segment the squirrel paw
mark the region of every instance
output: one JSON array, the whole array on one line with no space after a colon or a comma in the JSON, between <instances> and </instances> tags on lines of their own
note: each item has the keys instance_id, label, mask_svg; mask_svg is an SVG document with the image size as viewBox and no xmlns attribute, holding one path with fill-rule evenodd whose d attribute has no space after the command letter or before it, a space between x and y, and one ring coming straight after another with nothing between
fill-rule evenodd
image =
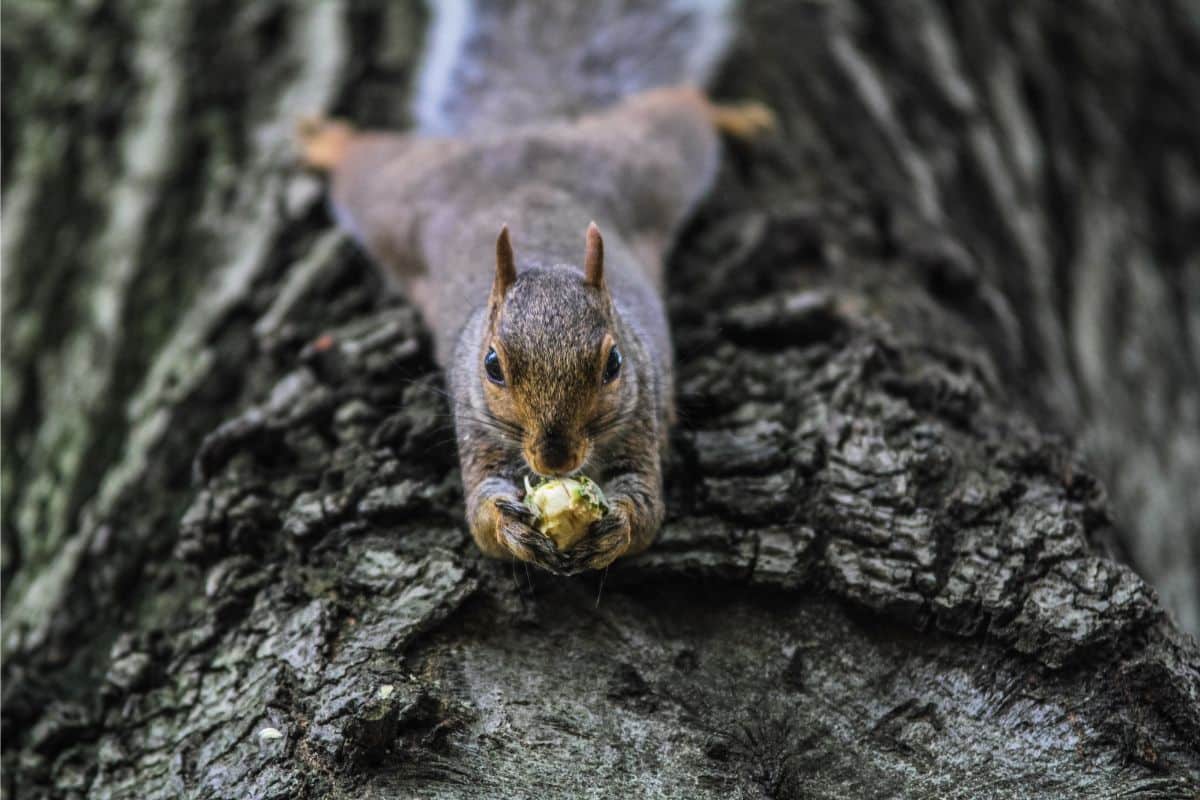
<instances>
[{"instance_id":1,"label":"squirrel paw","mask_svg":"<svg viewBox=\"0 0 1200 800\"><path fill-rule=\"evenodd\" d=\"M569 566L564 554L560 552L551 538L532 527L534 515L525 505L514 500L499 498L493 501L497 516L495 523L495 536L501 547L522 561L530 562L556 574L566 574Z\"/></svg>"},{"instance_id":2,"label":"squirrel paw","mask_svg":"<svg viewBox=\"0 0 1200 800\"><path fill-rule=\"evenodd\" d=\"M736 104L711 104L710 113L713 124L720 133L739 140L750 141L760 138L777 128L777 121L773 112L765 105L755 100Z\"/></svg>"},{"instance_id":3,"label":"squirrel paw","mask_svg":"<svg viewBox=\"0 0 1200 800\"><path fill-rule=\"evenodd\" d=\"M567 554L568 558L567 573L574 574L589 569L603 569L629 550L632 540L632 527L628 513L619 506L614 506L612 511L592 525L583 539L576 543Z\"/></svg>"},{"instance_id":4,"label":"squirrel paw","mask_svg":"<svg viewBox=\"0 0 1200 800\"><path fill-rule=\"evenodd\" d=\"M325 171L334 169L342 160L355 133L353 126L344 122L316 117L306 117L297 122L297 135L301 160L307 168Z\"/></svg>"}]
</instances>

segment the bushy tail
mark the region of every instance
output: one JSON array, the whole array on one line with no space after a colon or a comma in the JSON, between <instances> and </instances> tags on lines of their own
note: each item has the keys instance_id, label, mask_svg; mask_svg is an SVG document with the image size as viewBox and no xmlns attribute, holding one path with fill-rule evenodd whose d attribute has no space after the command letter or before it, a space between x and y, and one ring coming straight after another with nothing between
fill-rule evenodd
<instances>
[{"instance_id":1,"label":"bushy tail","mask_svg":"<svg viewBox=\"0 0 1200 800\"><path fill-rule=\"evenodd\" d=\"M703 86L726 49L732 0L430 0L432 19L413 111L419 131L429 134L452 134L570 116L607 106L628 95L657 86L684 84Z\"/></svg>"}]
</instances>

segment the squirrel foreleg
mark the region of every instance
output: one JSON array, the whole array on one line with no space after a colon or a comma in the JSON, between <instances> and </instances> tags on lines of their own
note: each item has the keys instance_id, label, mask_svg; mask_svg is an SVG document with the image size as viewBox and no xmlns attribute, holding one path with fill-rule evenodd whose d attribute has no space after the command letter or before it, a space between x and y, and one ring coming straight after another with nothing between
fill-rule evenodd
<instances>
[{"instance_id":1,"label":"squirrel foreleg","mask_svg":"<svg viewBox=\"0 0 1200 800\"><path fill-rule=\"evenodd\" d=\"M472 535L480 549L487 555L494 557L511 557L534 563L552 572L561 573L568 571L567 559L558 549L553 540L533 527L533 512L517 500L517 488L510 482L494 478L483 481L470 492L468 499L468 516Z\"/></svg>"},{"instance_id":2,"label":"squirrel foreleg","mask_svg":"<svg viewBox=\"0 0 1200 800\"><path fill-rule=\"evenodd\" d=\"M589 569L603 569L618 558L644 551L653 540L659 529L665 514L660 478L655 470L654 473L627 473L607 482L611 510L607 515L593 524L587 535L568 552L568 572L573 573Z\"/></svg>"}]
</instances>

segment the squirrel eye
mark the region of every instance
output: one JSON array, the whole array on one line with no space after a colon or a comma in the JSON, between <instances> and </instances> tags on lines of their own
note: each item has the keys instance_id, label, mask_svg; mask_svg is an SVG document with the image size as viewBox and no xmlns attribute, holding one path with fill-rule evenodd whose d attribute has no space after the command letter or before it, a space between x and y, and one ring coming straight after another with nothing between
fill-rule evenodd
<instances>
[{"instance_id":1,"label":"squirrel eye","mask_svg":"<svg viewBox=\"0 0 1200 800\"><path fill-rule=\"evenodd\" d=\"M503 386L505 382L498 356L494 348L490 348L484 359L484 366L488 379L494 383Z\"/></svg>"},{"instance_id":2,"label":"squirrel eye","mask_svg":"<svg viewBox=\"0 0 1200 800\"><path fill-rule=\"evenodd\" d=\"M603 383L610 383L619 375L623 359L619 349L614 345L611 349L605 366L602 378Z\"/></svg>"}]
</instances>

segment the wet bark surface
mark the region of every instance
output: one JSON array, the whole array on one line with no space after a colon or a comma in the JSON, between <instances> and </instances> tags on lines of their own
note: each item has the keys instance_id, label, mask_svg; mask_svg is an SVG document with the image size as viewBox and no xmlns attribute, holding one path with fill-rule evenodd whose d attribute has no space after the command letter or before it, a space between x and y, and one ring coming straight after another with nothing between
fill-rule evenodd
<instances>
[{"instance_id":1,"label":"wet bark surface","mask_svg":"<svg viewBox=\"0 0 1200 800\"><path fill-rule=\"evenodd\" d=\"M420 42L422 14L396 4L165 4L152 15L118 2L54 15L32 4L4 10L4 201L4 796L9 797L1011 797L1193 797L1200 779L1200 650L1151 586L1195 572L1195 500L1168 487L1187 478L1197 422L1178 411L1196 391L1195 193L1195 74L1196 31L1183 3L1064 15L1046 5L906 3L751 5L715 86L721 96L762 98L780 114L780 134L754 147L731 144L719 186L681 240L670 269L680 415L668 465L669 519L653 549L604 573L566 580L479 557L467 536L444 389L419 318L330 225L315 181L289 168L293 116L328 107L364 122L397 125ZM1120 296L1092 272L1125 263L1146 294L1114 328L1094 322ZM1124 332L1172 340L1165 358L1151 341L1124 343L1139 358L1087 360L1094 344ZM1102 120L1137 120L1143 156L1118 148ZM1065 228L1115 217L1133 221L1105 244ZM1144 469L1122 463L1089 433L1104 430ZM1153 534L1176 556L1163 570L1142 549ZM1171 196L1153 176L1128 177L1141 162L1173 173ZM1133 90L1158 96L1167 116L1145 118ZM1165 387L1145 404L1138 381Z\"/></svg>"}]
</instances>

